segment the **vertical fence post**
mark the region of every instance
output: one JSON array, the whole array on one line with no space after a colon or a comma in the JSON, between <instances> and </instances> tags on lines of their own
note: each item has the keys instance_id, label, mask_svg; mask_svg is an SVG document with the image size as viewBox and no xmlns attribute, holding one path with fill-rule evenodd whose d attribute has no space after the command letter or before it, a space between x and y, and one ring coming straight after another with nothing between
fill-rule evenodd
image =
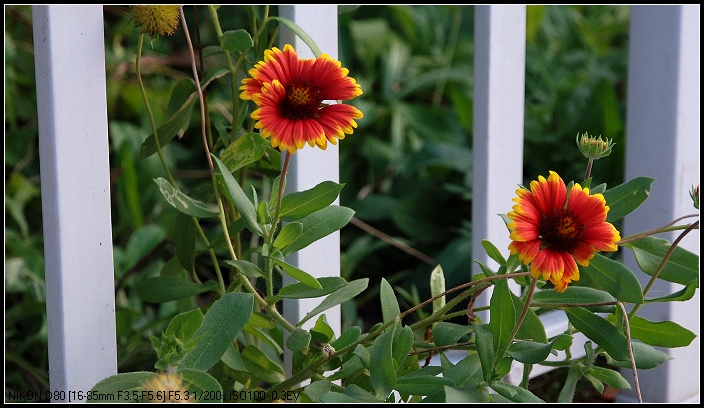
<instances>
[{"instance_id":1,"label":"vertical fence post","mask_svg":"<svg viewBox=\"0 0 704 408\"><path fill-rule=\"evenodd\" d=\"M86 392L100 380L117 372L114 283L108 151L103 11L101 5L62 6L61 5L33 6L34 49L37 98L44 244L50 381L53 401L81 402L77 392Z\"/></svg>"},{"instance_id":2,"label":"vertical fence post","mask_svg":"<svg viewBox=\"0 0 704 408\"><path fill-rule=\"evenodd\" d=\"M631 6L631 15L627 110L626 181L642 175L655 178L649 197L641 207L625 218L622 237L661 226L681 216L696 213L689 195L690 188L699 184L700 176L700 5L678 5L674 6ZM696 333L698 337L687 347L664 349L673 359L653 369L639 371L639 379L643 400L647 402L699 402L700 345L699 334L699 291L694 298L685 302L652 303L643 307L638 315L653 321L671 320ZM662 296L679 290L682 286L659 280L650 292L652 296ZM699 230L689 233L680 246L699 255ZM644 286L650 277L640 272L631 251L623 250L627 267L638 273ZM672 242L682 231L657 235ZM624 391L619 395L632 401L636 395L631 391ZM633 377L630 370L622 370L624 377L633 383Z\"/></svg>"},{"instance_id":3,"label":"vertical fence post","mask_svg":"<svg viewBox=\"0 0 704 408\"><path fill-rule=\"evenodd\" d=\"M326 180L339 182L339 146L328 143L327 150L307 146L299 150L292 156L287 177L287 191L299 191L309 189ZM279 15L294 22L312 37L322 52L336 59L338 51L337 5L279 5ZM300 269L316 277L340 276L340 239L339 232L335 232L292 255L288 261ZM310 299L290 300L286 299L283 304L284 316L292 322L297 322L320 303L321 299ZM282 25L280 30L280 45L291 44L300 58L311 58L315 56L303 41ZM326 319L336 335L340 335L341 325L340 306L325 310ZM284 363L287 375L291 374L291 352L285 348ZM284 275L284 284L291 283L291 279ZM315 318L307 321L308 327L315 323ZM333 204L338 204L338 200Z\"/></svg>"},{"instance_id":4,"label":"vertical fence post","mask_svg":"<svg viewBox=\"0 0 704 408\"><path fill-rule=\"evenodd\" d=\"M505 254L510 242L506 225L498 214L510 212L516 188L523 183L523 169L526 25L526 5L521 5L475 6L475 49L473 121L474 125L473 148L472 241L472 257L495 270L499 265L488 257L482 246L482 240L487 239ZM474 263L472 267L474 275L481 273L480 266ZM482 305L488 305L489 293L481 297ZM489 321L486 312L481 319Z\"/></svg>"}]
</instances>

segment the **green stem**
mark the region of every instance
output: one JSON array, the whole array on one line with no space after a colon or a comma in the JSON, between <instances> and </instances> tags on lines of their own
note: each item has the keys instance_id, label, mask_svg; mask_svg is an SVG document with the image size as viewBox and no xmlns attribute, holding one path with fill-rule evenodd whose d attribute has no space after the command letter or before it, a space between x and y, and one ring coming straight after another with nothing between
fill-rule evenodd
<instances>
[{"instance_id":1,"label":"green stem","mask_svg":"<svg viewBox=\"0 0 704 408\"><path fill-rule=\"evenodd\" d=\"M697 214L692 214L680 217L660 227L650 230L636 234L632 235L621 240L616 243L617 245L621 245L635 241L648 236L653 235L660 233L669 232L688 228L691 224L680 226L670 227L675 224L687 218L698 217L700 216Z\"/></svg>"},{"instance_id":2,"label":"green stem","mask_svg":"<svg viewBox=\"0 0 704 408\"><path fill-rule=\"evenodd\" d=\"M689 232L699 227L699 221L698 221L688 226L677 238L672 244L664 256L655 272L652 275L648 283L643 291L643 296L645 297L654 284L660 274L664 268L670 257L671 257L679 243ZM631 311L628 316L632 318L643 304L636 304Z\"/></svg>"},{"instance_id":3,"label":"green stem","mask_svg":"<svg viewBox=\"0 0 704 408\"><path fill-rule=\"evenodd\" d=\"M525 300L524 307L511 333L510 333L506 343L503 346L500 351L497 355L496 361L501 360L508 350L513 341L525 318L531 306L531 301L537 284L538 278L533 278L528 292Z\"/></svg>"},{"instance_id":4,"label":"green stem","mask_svg":"<svg viewBox=\"0 0 704 408\"><path fill-rule=\"evenodd\" d=\"M593 164L594 159L589 157L587 167L585 174L584 179L585 180L589 179L591 172Z\"/></svg>"}]
</instances>

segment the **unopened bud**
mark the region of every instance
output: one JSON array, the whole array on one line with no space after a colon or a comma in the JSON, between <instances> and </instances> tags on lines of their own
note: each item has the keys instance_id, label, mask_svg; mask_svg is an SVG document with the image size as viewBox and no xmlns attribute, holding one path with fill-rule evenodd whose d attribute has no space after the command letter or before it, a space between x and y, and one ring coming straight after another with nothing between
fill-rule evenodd
<instances>
[{"instance_id":1,"label":"unopened bud","mask_svg":"<svg viewBox=\"0 0 704 408\"><path fill-rule=\"evenodd\" d=\"M588 158L594 160L605 157L611 154L614 144L612 139L605 138L605 141L600 135L599 137L589 136L586 131L583 135L578 134L576 140L579 150Z\"/></svg>"}]
</instances>

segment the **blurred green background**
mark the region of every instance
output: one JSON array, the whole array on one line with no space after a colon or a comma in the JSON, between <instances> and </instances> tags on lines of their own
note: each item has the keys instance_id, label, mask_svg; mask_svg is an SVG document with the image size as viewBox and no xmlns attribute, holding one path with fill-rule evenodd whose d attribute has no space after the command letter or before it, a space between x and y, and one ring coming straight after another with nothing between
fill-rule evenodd
<instances>
[{"instance_id":1,"label":"blurred green background","mask_svg":"<svg viewBox=\"0 0 704 408\"><path fill-rule=\"evenodd\" d=\"M356 221L341 230L342 274L348 280L370 277L370 288L343 308L344 325L371 325L379 320L378 282L384 276L402 296L401 307L410 306L428 298L427 282L434 265L441 264L450 288L467 280L471 266L473 31L474 6L339 6L340 59L365 92L351 102L365 114L354 134L340 143L340 182L345 183L339 203L356 210ZM573 143L578 132L611 137L616 143L613 155L597 162L592 174L597 182L613 186L622 182L629 12L629 6L527 6L527 32L524 184L553 169L568 180L581 181L587 164ZM115 276L119 372L153 369L155 355L149 343L149 334L158 335L175 314L195 307L201 299L190 299L157 305L141 302L134 289L142 280L163 270L174 256L169 237L174 221L152 179L165 176L156 156L139 160L140 143L151 133L134 72L138 32L127 13L127 6L105 6L105 34ZM48 374L41 205L31 11L30 6L5 6L5 389L47 391ZM144 48L142 72L158 124L166 119L168 99L177 80L191 76L184 36L179 32L171 37L155 38ZM186 137L165 147L166 158L178 179L195 184L209 178L199 137ZM241 6L223 6L219 12L225 30L248 27ZM229 95L210 91L209 101L215 120L226 120ZM411 254L378 238L380 232L424 255ZM210 24L202 23L201 42L216 44ZM195 7L185 7L192 33ZM208 17L204 6L196 8L201 19ZM195 117L191 124L197 134L200 126Z\"/></svg>"}]
</instances>

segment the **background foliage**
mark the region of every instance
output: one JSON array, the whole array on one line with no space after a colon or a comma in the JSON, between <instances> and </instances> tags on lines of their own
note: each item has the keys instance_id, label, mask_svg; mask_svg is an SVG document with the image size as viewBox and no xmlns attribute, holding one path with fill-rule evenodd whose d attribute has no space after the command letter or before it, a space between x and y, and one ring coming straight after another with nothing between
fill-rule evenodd
<instances>
[{"instance_id":1,"label":"background foliage","mask_svg":"<svg viewBox=\"0 0 704 408\"><path fill-rule=\"evenodd\" d=\"M383 277L406 298L402 308L426 298L428 277L434 263L442 263L448 288L467 280L471 262L473 6L380 6L340 7L340 59L365 92L352 103L365 113L357 131L340 144L341 163L340 181L346 184L339 201L356 211L356 222L342 229L343 277L349 281L365 277ZM584 173L581 156L573 145L576 131L614 138L617 147L609 160L597 165L592 175L611 186L622 183L625 85L628 24L628 6L529 6L527 24L525 182L550 170L577 176ZM139 159L139 150L149 128L133 69L137 38L125 6L105 6L105 36L112 191L119 372L152 369L155 357L148 335L161 333L174 315L209 301L196 297L157 305L143 302L136 292L141 282L167 268L173 268L174 246L167 238L175 222L151 180L165 175L157 158ZM31 17L30 6L5 6L5 188L6 388L48 390L43 251ZM183 35L179 32L171 39L156 38L144 50L142 70L158 124L166 120L173 83L190 75ZM166 146L165 153L171 167L181 169L176 178L191 180L192 188L209 181L199 139L191 137ZM378 321L377 294L373 288L343 308L346 325ZM359 228L360 221L425 255L412 255L378 238L379 233ZM220 123L227 123L228 95L209 94L211 108L221 113ZM234 6L220 12L222 20L235 21L245 15ZM205 23L200 34L204 43L212 43L214 35ZM193 8L186 8L190 28L197 25ZM278 170L274 162L268 170L262 163L261 172Z\"/></svg>"}]
</instances>

